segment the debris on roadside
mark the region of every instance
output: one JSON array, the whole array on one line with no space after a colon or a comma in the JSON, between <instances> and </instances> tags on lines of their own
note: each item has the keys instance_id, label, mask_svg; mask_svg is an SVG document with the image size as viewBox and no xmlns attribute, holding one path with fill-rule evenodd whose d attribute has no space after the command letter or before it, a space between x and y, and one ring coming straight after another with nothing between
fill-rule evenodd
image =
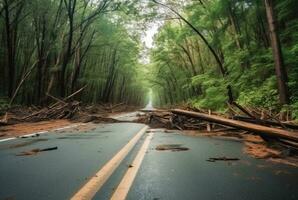
<instances>
[{"instance_id":1,"label":"debris on roadside","mask_svg":"<svg viewBox=\"0 0 298 200\"><path fill-rule=\"evenodd\" d=\"M195 112L190 109L184 110L173 110L157 110L147 111L138 117L140 118L134 122L146 123L152 128L163 128L169 132L176 130L181 130L181 133L190 136L197 136L218 137L224 139L239 141L244 143L243 152L246 153L255 158L271 160L277 162L298 166L298 133L296 130L298 126L292 122L282 122L273 117L271 118L262 119L256 118L261 116L255 112L251 112L256 116L255 118L248 120L248 117L226 116L225 115L198 110Z\"/></svg>"},{"instance_id":2,"label":"debris on roadside","mask_svg":"<svg viewBox=\"0 0 298 200\"><path fill-rule=\"evenodd\" d=\"M256 133L265 138L273 138L287 140L295 142L298 142L298 132L290 131L289 131L285 129L278 128L262 125L260 125L242 121L230 119L223 117L214 115L210 115L202 113L195 112L176 109L175 108L172 112L179 115L186 116L192 118L198 119L209 122L218 124L235 128L242 130Z\"/></svg>"},{"instance_id":3,"label":"debris on roadside","mask_svg":"<svg viewBox=\"0 0 298 200\"><path fill-rule=\"evenodd\" d=\"M190 149L186 147L184 147L180 144L164 144L162 145L158 145L155 149L158 151L170 151L174 152L183 151L187 151Z\"/></svg>"},{"instance_id":4,"label":"debris on roadside","mask_svg":"<svg viewBox=\"0 0 298 200\"><path fill-rule=\"evenodd\" d=\"M6 136L8 134L0 134L0 138Z\"/></svg>"},{"instance_id":5,"label":"debris on roadside","mask_svg":"<svg viewBox=\"0 0 298 200\"><path fill-rule=\"evenodd\" d=\"M29 151L25 151L18 154L15 156L29 156L36 155L41 152L50 151L56 150L59 148L57 147L49 147L51 148L37 149L33 149Z\"/></svg>"},{"instance_id":6,"label":"debris on roadside","mask_svg":"<svg viewBox=\"0 0 298 200\"><path fill-rule=\"evenodd\" d=\"M41 135L37 133L36 134L25 136L19 136L16 138L23 138L21 139L30 138L38 137Z\"/></svg>"},{"instance_id":7,"label":"debris on roadside","mask_svg":"<svg viewBox=\"0 0 298 200\"><path fill-rule=\"evenodd\" d=\"M67 120L62 119L60 120L50 120L38 122L30 122L15 124L14 125L0 126L0 132L4 131L6 135L3 137L9 137L26 138L30 138L38 136L40 134L37 132L41 132L63 127L68 126L72 123L71 122ZM38 133L34 135L25 136L23 135L30 134L32 133Z\"/></svg>"},{"instance_id":8,"label":"debris on roadside","mask_svg":"<svg viewBox=\"0 0 298 200\"><path fill-rule=\"evenodd\" d=\"M94 105L82 105L82 103L78 101L73 101L70 99L75 95L82 91L80 90L63 99L60 99L49 94L47 94L50 98L54 100L54 103L48 106L44 107L38 107L34 106L28 107L14 107L7 110L6 111L4 116L0 116L0 127L3 126L16 124L20 123L31 122L37 122L51 120L66 119L71 120L77 122L81 122L85 123L90 122L101 123L99 122L108 123L115 123L120 121L112 119L106 116L110 113L129 111L136 110L136 107L128 106L123 103L113 104L105 104L101 103Z\"/></svg>"}]
</instances>

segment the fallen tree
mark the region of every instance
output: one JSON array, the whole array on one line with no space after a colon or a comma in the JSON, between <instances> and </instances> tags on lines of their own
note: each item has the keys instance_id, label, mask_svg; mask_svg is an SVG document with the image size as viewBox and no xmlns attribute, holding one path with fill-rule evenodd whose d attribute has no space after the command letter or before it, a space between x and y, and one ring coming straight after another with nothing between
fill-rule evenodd
<instances>
[{"instance_id":1,"label":"fallen tree","mask_svg":"<svg viewBox=\"0 0 298 200\"><path fill-rule=\"evenodd\" d=\"M298 125L296 124L291 123L287 122L275 121L271 120L257 119L253 119L249 117L241 116L234 116L233 118L234 120L238 120L247 122L256 124L265 125L281 127L286 128L294 129L298 129Z\"/></svg>"},{"instance_id":2,"label":"fallen tree","mask_svg":"<svg viewBox=\"0 0 298 200\"><path fill-rule=\"evenodd\" d=\"M177 109L172 109L172 113L200 119L204 121L207 121L216 123L228 126L233 127L252 132L259 134L262 136L272 137L275 138L288 140L296 142L298 142L298 133L276 128L275 128L259 125L246 122L229 119L223 117L194 112Z\"/></svg>"}]
</instances>

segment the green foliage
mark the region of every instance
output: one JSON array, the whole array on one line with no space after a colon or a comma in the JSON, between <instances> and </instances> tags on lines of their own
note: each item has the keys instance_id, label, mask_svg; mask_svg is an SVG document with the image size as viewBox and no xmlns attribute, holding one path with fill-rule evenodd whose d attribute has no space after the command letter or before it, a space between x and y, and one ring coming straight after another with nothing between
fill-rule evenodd
<instances>
[{"instance_id":1,"label":"green foliage","mask_svg":"<svg viewBox=\"0 0 298 200\"><path fill-rule=\"evenodd\" d=\"M292 112L292 116L297 122L298 120L298 101L297 101L291 105L290 108Z\"/></svg>"},{"instance_id":2,"label":"green foliage","mask_svg":"<svg viewBox=\"0 0 298 200\"><path fill-rule=\"evenodd\" d=\"M226 93L227 93L226 89L227 85L223 79L219 79L211 76L212 75L208 75L202 74L204 75L198 75L192 78L192 84L196 87L200 86L204 93L195 99L192 100L194 106L196 107L208 109L218 110L222 110L224 108L226 101L227 103L227 98Z\"/></svg>"},{"instance_id":3,"label":"green foliage","mask_svg":"<svg viewBox=\"0 0 298 200\"><path fill-rule=\"evenodd\" d=\"M17 95L16 103L31 104L49 103L46 92L62 98L87 85L83 93L77 96L84 102L123 102L140 105L145 101L148 88L152 89L155 103L162 105L176 104L189 101L198 107L222 110L226 107L227 95L227 86L231 86L234 99L244 105L283 110L278 102L277 85L264 2L254 0L210 0L200 1L168 0L166 4L178 12L193 26L192 28L170 10L149 0L148 4L138 1L106 0L104 6L100 7L104 1L82 0L66 0L60 1L50 0L13 1L3 1L9 8L10 23L6 24L4 10L1 8L0 29L0 65L5 67L0 67L0 95L5 96L14 91L21 79L29 70L30 74ZM291 107L296 114L298 95L298 19L296 0L275 1L284 62L288 72L291 101ZM155 38L155 47L150 51L151 63L145 66L139 62L142 50L140 38L146 22L152 23L153 20L161 21L159 31ZM76 2L72 15L67 8ZM9 87L10 80L14 80L13 87ZM12 47L8 49L8 38ZM6 31L6 25L11 27ZM219 62L223 65L223 71ZM2 101L1 105L7 105Z\"/></svg>"},{"instance_id":4,"label":"green foliage","mask_svg":"<svg viewBox=\"0 0 298 200\"><path fill-rule=\"evenodd\" d=\"M169 64L175 73L177 81L182 88L177 87L174 93L173 88L163 84L154 87L161 97L160 104L167 104L173 102L182 102L189 101L196 107L206 108L223 111L226 106L228 84L232 87L234 99L242 105L279 110L283 109L279 104L277 85L274 64L264 3L260 1L232 0L212 0L210 1L191 1L186 4L176 4L175 9L181 13L204 37L220 58L228 74L223 77L213 56L199 36L186 24L179 21L166 21L155 39L156 45L151 58L155 61L152 67L153 74L152 81L163 83L174 76L169 71L164 69L165 63ZM291 91L291 96L293 113L297 117L298 85L298 26L297 2L294 0L276 1L276 9L280 23L280 34L284 59L288 72L289 80L288 84Z\"/></svg>"},{"instance_id":5,"label":"green foliage","mask_svg":"<svg viewBox=\"0 0 298 200\"><path fill-rule=\"evenodd\" d=\"M11 95L22 78L27 72L31 72L20 89L14 103L27 104L47 104L51 100L46 96L46 92L54 96L63 98L73 93L82 87L87 86L76 98L86 103L92 102L96 103L102 101L114 103L121 102L138 105L143 104L146 90L138 76L140 45L140 31L135 29L134 24L129 21L129 10L135 9L132 1L110 0L101 1L85 0L66 0L62 1L52 0L27 0L3 1L9 9L9 19L6 20L5 10L1 9L0 26L0 65L5 67L0 67L0 96ZM6 38L11 38L12 49L7 49ZM13 87L8 87L8 82L13 79ZM9 51L13 56L9 66ZM69 9L68 5L74 8ZM7 20L10 24L6 25ZM5 29L10 26L9 30Z\"/></svg>"},{"instance_id":6,"label":"green foliage","mask_svg":"<svg viewBox=\"0 0 298 200\"><path fill-rule=\"evenodd\" d=\"M251 88L249 91L247 90L243 92L240 92L240 94L238 98L238 102L243 105L252 106L256 106L269 109L270 108L274 108L278 107L278 93L276 87L276 79L273 75L271 78L269 78L263 82L263 84L258 87Z\"/></svg>"}]
</instances>

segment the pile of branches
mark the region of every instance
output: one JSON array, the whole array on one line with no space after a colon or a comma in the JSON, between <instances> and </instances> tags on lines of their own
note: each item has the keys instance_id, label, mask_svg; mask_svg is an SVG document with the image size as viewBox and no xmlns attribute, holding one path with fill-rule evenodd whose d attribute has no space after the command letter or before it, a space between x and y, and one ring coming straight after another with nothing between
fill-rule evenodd
<instances>
[{"instance_id":1,"label":"pile of branches","mask_svg":"<svg viewBox=\"0 0 298 200\"><path fill-rule=\"evenodd\" d=\"M52 119L69 119L73 117L80 109L80 102L76 101L71 101L73 102L58 102L51 106L43 108L21 119L23 121L28 121L32 122L45 120Z\"/></svg>"},{"instance_id":2,"label":"pile of branches","mask_svg":"<svg viewBox=\"0 0 298 200\"><path fill-rule=\"evenodd\" d=\"M35 107L35 106L27 108L21 107L13 108L8 111L4 116L2 120L0 125L10 125L19 123L24 122L37 122L46 120L59 119L70 119L76 115L80 110L80 102L76 101L73 101L69 102L58 102L50 106L41 108Z\"/></svg>"},{"instance_id":3,"label":"pile of branches","mask_svg":"<svg viewBox=\"0 0 298 200\"><path fill-rule=\"evenodd\" d=\"M42 108L38 108L33 106L33 109L28 109L20 108L20 109L28 111L31 113L24 116L18 114L20 113L11 113L9 108L6 113L2 119L0 121L0 125L5 125L14 124L22 122L34 122L52 119L68 119L70 118L79 111L80 103L80 102L71 100L74 96L82 92L86 86L85 86L80 89L63 99L60 99L51 95L52 94L46 94L47 96L55 101L55 103L49 106ZM15 93L10 102L10 106L11 105L17 93L18 89L17 89Z\"/></svg>"},{"instance_id":4,"label":"pile of branches","mask_svg":"<svg viewBox=\"0 0 298 200\"><path fill-rule=\"evenodd\" d=\"M103 122L114 123L119 121L107 117L108 114L114 112L120 112L130 108L123 104L111 105L100 104L94 105L82 105L82 103L78 101L65 101L60 99L56 101L56 102L49 106L40 108L33 106L27 108L23 107L17 107L10 109L4 117L4 120L1 120L0 125L10 125L25 122L36 122L48 120L64 119L68 119L76 122L80 122L84 123L91 122L98 123ZM113 110L110 109L113 108Z\"/></svg>"},{"instance_id":5,"label":"pile of branches","mask_svg":"<svg viewBox=\"0 0 298 200\"><path fill-rule=\"evenodd\" d=\"M188 117L186 116L173 114L172 112L164 110L155 110L153 111L148 111L144 113L146 114L139 115L139 117L135 122L148 124L150 127L155 128L178 129L179 130L202 130L207 128L207 123L199 119Z\"/></svg>"},{"instance_id":6,"label":"pile of branches","mask_svg":"<svg viewBox=\"0 0 298 200\"><path fill-rule=\"evenodd\" d=\"M231 128L244 131L251 132L258 134L262 137L267 140L272 138L277 139L283 142L287 142L289 141L293 142L298 143L298 132L294 130L298 128L297 124L290 123L286 122L276 122L268 120L256 119L246 117L242 118L229 118L215 114L189 111L189 110L174 109L170 111L158 110L148 111L137 120L137 122L145 123L149 125L154 128L162 128L184 130L205 130L210 131L212 125L212 130L226 128Z\"/></svg>"},{"instance_id":7,"label":"pile of branches","mask_svg":"<svg viewBox=\"0 0 298 200\"><path fill-rule=\"evenodd\" d=\"M74 93L63 99L58 98L51 95L47 94L48 97L52 99L54 103L48 106L39 108L41 107L32 106L27 108L25 107L19 107L11 108L5 112L7 113L0 120L0 125L9 125L24 122L37 122L47 120L65 119L69 119L78 122L109 122L113 123L116 120L106 117L107 113L119 112L129 109L124 103L120 103L115 105L111 104L107 104L85 105L78 101L73 101L72 98L73 97L81 92L85 87L84 87Z\"/></svg>"}]
</instances>

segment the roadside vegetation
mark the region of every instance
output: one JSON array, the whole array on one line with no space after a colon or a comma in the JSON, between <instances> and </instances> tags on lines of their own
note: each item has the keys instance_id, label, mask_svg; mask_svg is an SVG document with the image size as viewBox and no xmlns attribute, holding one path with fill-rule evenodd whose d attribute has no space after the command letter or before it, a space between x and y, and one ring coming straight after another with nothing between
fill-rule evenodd
<instances>
[{"instance_id":1,"label":"roadside vegetation","mask_svg":"<svg viewBox=\"0 0 298 200\"><path fill-rule=\"evenodd\" d=\"M155 38L155 47L151 54L152 63L149 65L152 69L151 82L155 95L155 100L161 104L178 104L182 102L188 103L197 108L201 108L224 111L228 108L229 94L231 91L235 102L243 106L260 108L277 112L284 110L291 110L293 115L297 120L298 114L298 78L298 50L297 42L298 27L297 2L293 0L279 1L233 0L204 0L200 1L169 1L162 5L157 2L154 6L163 7L168 10L165 19L173 19L164 22ZM270 21L275 20L274 34L278 37L277 44L272 41L272 32L270 33ZM269 10L274 10L275 16L267 16ZM283 73L278 75L275 70L276 66ZM279 50L281 45L281 54L274 53ZM231 87L230 92L226 87Z\"/></svg>"},{"instance_id":2,"label":"roadside vegetation","mask_svg":"<svg viewBox=\"0 0 298 200\"><path fill-rule=\"evenodd\" d=\"M147 104L149 91L153 91L153 103L157 106L166 106L186 104L196 108L225 112L233 105L238 105L247 110L253 109L264 110L270 113L281 113L280 118L288 120L298 118L298 20L298 6L295 0L278 1L274 0L202 0L198 1L172 0L165 1L145 0L140 1L108 0L33 0L29 1L17 0L0 0L0 110L4 110L14 105L32 105L45 106L60 100L76 100L88 104L96 104L100 103L117 104L121 103L138 106ZM149 24L158 24L158 32L155 36L153 48L147 50L142 39Z\"/></svg>"},{"instance_id":3,"label":"roadside vegetation","mask_svg":"<svg viewBox=\"0 0 298 200\"><path fill-rule=\"evenodd\" d=\"M83 91L74 98L86 103L117 103L122 102L133 105L143 105L146 92L142 83L142 69L139 60L139 53L141 48L139 32L127 28L128 20L124 11L129 4L120 1L108 0L97 1L89 0L32 0L28 1L18 0L0 0L0 87L1 107L7 107L7 104L33 105L46 105L53 100L49 95L60 98L64 98L84 87Z\"/></svg>"}]
</instances>

